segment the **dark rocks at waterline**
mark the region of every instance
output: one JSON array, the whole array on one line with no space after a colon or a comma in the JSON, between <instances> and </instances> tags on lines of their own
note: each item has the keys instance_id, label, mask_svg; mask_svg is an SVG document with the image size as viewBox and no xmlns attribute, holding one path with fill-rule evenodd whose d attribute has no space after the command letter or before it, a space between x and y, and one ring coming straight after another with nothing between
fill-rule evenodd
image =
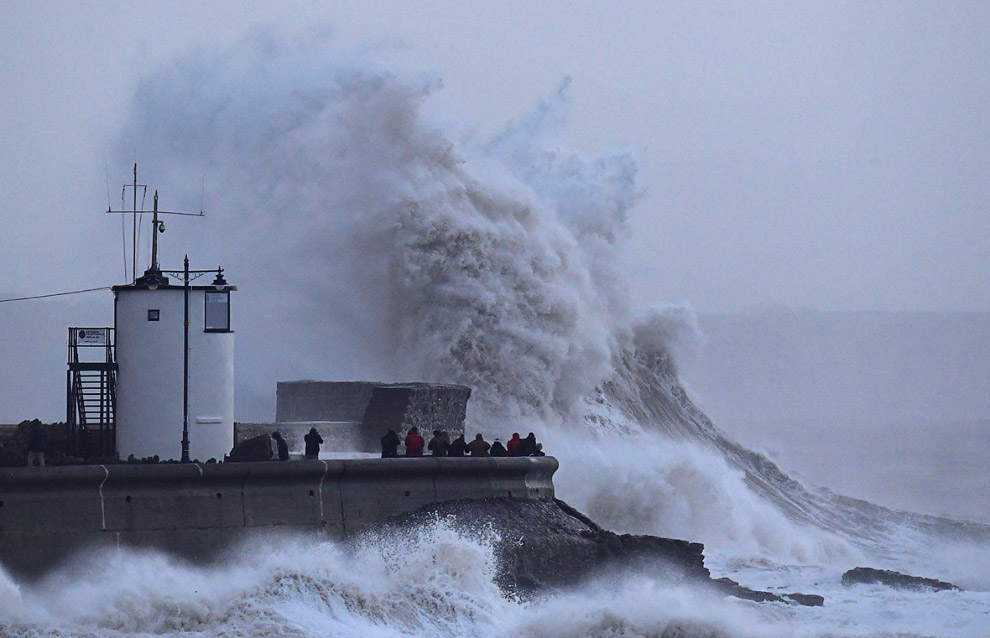
<instances>
[{"instance_id":1,"label":"dark rocks at waterline","mask_svg":"<svg viewBox=\"0 0 990 638\"><path fill-rule=\"evenodd\" d=\"M269 434L262 434L239 442L234 447L226 460L232 462L244 462L267 461L272 459L271 438Z\"/></svg>"},{"instance_id":2,"label":"dark rocks at waterline","mask_svg":"<svg viewBox=\"0 0 990 638\"><path fill-rule=\"evenodd\" d=\"M728 578L719 578L711 581L715 589L727 595L756 602L777 602L794 603L804 606L824 606L824 597L812 594L793 593L780 595L769 592L749 589Z\"/></svg>"},{"instance_id":3,"label":"dark rocks at waterline","mask_svg":"<svg viewBox=\"0 0 990 638\"><path fill-rule=\"evenodd\" d=\"M710 582L716 590L728 595L738 598L758 602L785 602L783 597L770 592L752 590L741 585L732 579L724 578L714 579Z\"/></svg>"},{"instance_id":4,"label":"dark rocks at waterline","mask_svg":"<svg viewBox=\"0 0 990 638\"><path fill-rule=\"evenodd\" d=\"M824 606L824 597L819 595L811 594L791 593L783 595L785 599L789 599L797 604L805 606Z\"/></svg>"},{"instance_id":5,"label":"dark rocks at waterline","mask_svg":"<svg viewBox=\"0 0 990 638\"><path fill-rule=\"evenodd\" d=\"M397 529L440 521L448 521L456 529L484 538L496 536L495 549L499 572L495 579L506 591L527 595L543 590L578 584L592 573L605 568L619 569L634 562L638 570L647 566L669 580L707 579L709 574L703 563L703 545L684 541L648 537L622 536L604 530L560 501L504 498L450 501L427 506L409 514L397 517L374 532L388 534Z\"/></svg>"},{"instance_id":6,"label":"dark rocks at waterline","mask_svg":"<svg viewBox=\"0 0 990 638\"><path fill-rule=\"evenodd\" d=\"M857 567L844 573L841 580L842 585L849 586L856 584L881 584L892 588L941 591L946 590L960 590L959 587L947 582L934 579L908 575L894 571L862 567Z\"/></svg>"},{"instance_id":7,"label":"dark rocks at waterline","mask_svg":"<svg viewBox=\"0 0 990 638\"><path fill-rule=\"evenodd\" d=\"M682 540L615 533L602 528L563 501L502 498L451 501L427 506L412 513L394 518L370 534L388 536L407 527L446 521L454 528L482 538L493 538L498 570L496 581L504 591L526 597L540 592L580 584L594 575L597 579L609 572L620 574L627 570L643 573L673 584L684 582L714 584L716 589L726 594L757 601L786 601L775 594L750 590L727 579L713 581L704 563L703 544ZM797 594L791 600L802 604L822 604L822 597Z\"/></svg>"}]
</instances>

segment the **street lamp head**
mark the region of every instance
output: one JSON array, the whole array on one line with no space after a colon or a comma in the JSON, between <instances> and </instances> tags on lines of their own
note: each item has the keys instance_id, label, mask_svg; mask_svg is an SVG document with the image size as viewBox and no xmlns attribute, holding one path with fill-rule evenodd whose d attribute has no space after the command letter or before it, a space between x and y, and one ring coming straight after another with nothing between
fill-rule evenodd
<instances>
[{"instance_id":1,"label":"street lamp head","mask_svg":"<svg viewBox=\"0 0 990 638\"><path fill-rule=\"evenodd\" d=\"M223 268L218 266L217 274L212 284L215 289L220 290L228 286L228 282L224 279L223 274Z\"/></svg>"},{"instance_id":2,"label":"street lamp head","mask_svg":"<svg viewBox=\"0 0 990 638\"><path fill-rule=\"evenodd\" d=\"M146 287L150 290L156 290L162 285L167 285L168 281L166 277L163 276L161 272L155 269L148 269L142 277L138 278L135 282L136 285Z\"/></svg>"}]
</instances>

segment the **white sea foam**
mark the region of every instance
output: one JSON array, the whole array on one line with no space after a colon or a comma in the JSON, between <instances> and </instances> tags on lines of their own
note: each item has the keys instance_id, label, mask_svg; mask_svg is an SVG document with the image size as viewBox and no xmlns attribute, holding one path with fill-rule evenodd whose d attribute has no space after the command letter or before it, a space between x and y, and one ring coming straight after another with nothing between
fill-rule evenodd
<instances>
[{"instance_id":1,"label":"white sea foam","mask_svg":"<svg viewBox=\"0 0 990 638\"><path fill-rule=\"evenodd\" d=\"M862 554L835 535L792 521L747 486L742 472L729 466L723 457L693 442L672 440L650 432L592 437L575 432L568 435L551 434L548 446L561 461L561 468L554 477L558 495L607 528L626 533L655 534L704 542L709 551L750 558L770 558L781 561L819 564L841 558L849 560Z\"/></svg>"},{"instance_id":2,"label":"white sea foam","mask_svg":"<svg viewBox=\"0 0 990 638\"><path fill-rule=\"evenodd\" d=\"M400 636L557 637L588 636L755 637L957 636L967 638L987 635L990 592L908 592L876 586L841 587L837 573L818 567L778 567L766 562L735 567L734 576L776 592L813 591L826 595L826 607L813 608L777 603L756 603L723 597L704 588L670 585L633 572L594 580L583 586L527 602L505 597L492 582L495 567L490 539L464 533L441 520L397 536L372 538L355 547L303 538L259 538L247 544L224 564L198 568L152 553L128 551L94 556L37 586L22 585L23 607L0 606L0 636L199 636L387 637Z\"/></svg>"}]
</instances>

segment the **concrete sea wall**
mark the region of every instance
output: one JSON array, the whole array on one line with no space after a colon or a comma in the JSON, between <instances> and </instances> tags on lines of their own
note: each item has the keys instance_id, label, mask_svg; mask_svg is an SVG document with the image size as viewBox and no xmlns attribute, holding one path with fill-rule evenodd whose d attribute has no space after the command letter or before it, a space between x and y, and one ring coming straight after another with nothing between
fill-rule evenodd
<instances>
[{"instance_id":1,"label":"concrete sea wall","mask_svg":"<svg viewBox=\"0 0 990 638\"><path fill-rule=\"evenodd\" d=\"M548 499L554 496L552 477L559 464L552 458L424 458L414 459L376 459L210 464L102 465L41 468L5 468L0 471L0 565L14 574L36 577L77 553L126 545L158 548L198 562L208 562L222 550L253 533L268 531L302 531L337 539L358 533L394 515L410 512L426 505L452 500L497 497Z\"/></svg>"}]
</instances>

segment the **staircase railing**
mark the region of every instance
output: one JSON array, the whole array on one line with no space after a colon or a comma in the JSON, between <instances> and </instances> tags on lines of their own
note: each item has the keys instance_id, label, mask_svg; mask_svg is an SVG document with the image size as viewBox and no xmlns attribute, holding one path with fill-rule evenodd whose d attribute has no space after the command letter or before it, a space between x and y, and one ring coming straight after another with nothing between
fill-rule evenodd
<instances>
[{"instance_id":1,"label":"staircase railing","mask_svg":"<svg viewBox=\"0 0 990 638\"><path fill-rule=\"evenodd\" d=\"M69 328L69 341L67 383L67 404L66 433L68 453L85 458L114 456L115 452L116 418L116 369L113 328Z\"/></svg>"}]
</instances>

